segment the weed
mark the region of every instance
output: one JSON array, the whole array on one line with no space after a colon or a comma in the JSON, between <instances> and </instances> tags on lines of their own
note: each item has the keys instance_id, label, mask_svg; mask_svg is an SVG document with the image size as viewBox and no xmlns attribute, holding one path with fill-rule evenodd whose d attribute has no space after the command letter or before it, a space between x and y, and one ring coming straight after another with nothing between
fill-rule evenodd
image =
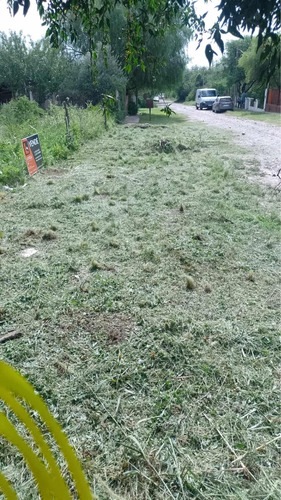
<instances>
[{"instance_id":1,"label":"weed","mask_svg":"<svg viewBox=\"0 0 281 500\"><path fill-rule=\"evenodd\" d=\"M247 276L247 280L250 281L254 282L255 280L255 276L253 271L250 271Z\"/></svg>"},{"instance_id":2,"label":"weed","mask_svg":"<svg viewBox=\"0 0 281 500\"><path fill-rule=\"evenodd\" d=\"M92 272L97 270L101 270L104 269L104 265L97 261L98 260L93 259L91 262L90 267L90 271Z\"/></svg>"},{"instance_id":3,"label":"weed","mask_svg":"<svg viewBox=\"0 0 281 500\"><path fill-rule=\"evenodd\" d=\"M42 236L42 240L45 241L49 241L57 239L57 235L56 233L52 231L47 231L49 232L45 232Z\"/></svg>"},{"instance_id":4,"label":"weed","mask_svg":"<svg viewBox=\"0 0 281 500\"><path fill-rule=\"evenodd\" d=\"M69 153L67 145L63 144L56 144L52 147L51 151L52 155L56 160L63 159L67 159Z\"/></svg>"},{"instance_id":5,"label":"weed","mask_svg":"<svg viewBox=\"0 0 281 500\"><path fill-rule=\"evenodd\" d=\"M114 248L119 248L120 246L120 242L119 242L116 240L111 240L109 243L110 246Z\"/></svg>"},{"instance_id":6,"label":"weed","mask_svg":"<svg viewBox=\"0 0 281 500\"><path fill-rule=\"evenodd\" d=\"M27 229L24 235L24 237L29 237L36 236L36 231L32 229L28 229L28 231Z\"/></svg>"},{"instance_id":7,"label":"weed","mask_svg":"<svg viewBox=\"0 0 281 500\"><path fill-rule=\"evenodd\" d=\"M52 204L51 207L54 209L61 209L65 204L64 202L55 200Z\"/></svg>"},{"instance_id":8,"label":"weed","mask_svg":"<svg viewBox=\"0 0 281 500\"><path fill-rule=\"evenodd\" d=\"M186 288L189 290L194 290L195 288L195 284L194 280L191 276L187 276L186 279Z\"/></svg>"},{"instance_id":9,"label":"weed","mask_svg":"<svg viewBox=\"0 0 281 500\"><path fill-rule=\"evenodd\" d=\"M75 203L82 203L83 201L87 201L89 200L89 196L88 194L84 194L82 195L78 195L73 198L72 202Z\"/></svg>"},{"instance_id":10,"label":"weed","mask_svg":"<svg viewBox=\"0 0 281 500\"><path fill-rule=\"evenodd\" d=\"M174 145L173 141L172 141L168 139L161 139L156 146L156 149L160 152L166 153L167 154L174 153L175 151Z\"/></svg>"},{"instance_id":11,"label":"weed","mask_svg":"<svg viewBox=\"0 0 281 500\"><path fill-rule=\"evenodd\" d=\"M34 201L29 204L28 204L26 208L29 209L36 209L34 210L42 209L46 207L46 204L43 202L38 202Z\"/></svg>"},{"instance_id":12,"label":"weed","mask_svg":"<svg viewBox=\"0 0 281 500\"><path fill-rule=\"evenodd\" d=\"M97 231L99 230L99 226L96 221L92 221L91 226L92 231L96 232Z\"/></svg>"}]
</instances>

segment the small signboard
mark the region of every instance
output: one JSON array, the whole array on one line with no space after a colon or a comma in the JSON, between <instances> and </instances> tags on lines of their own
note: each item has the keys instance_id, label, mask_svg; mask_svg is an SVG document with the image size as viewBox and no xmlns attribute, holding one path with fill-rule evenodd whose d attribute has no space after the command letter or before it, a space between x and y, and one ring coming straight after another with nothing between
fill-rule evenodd
<instances>
[{"instance_id":1,"label":"small signboard","mask_svg":"<svg viewBox=\"0 0 281 500\"><path fill-rule=\"evenodd\" d=\"M31 136L23 139L22 140L22 144L24 152L29 175L35 174L43 164L43 158L39 138L38 133Z\"/></svg>"},{"instance_id":2,"label":"small signboard","mask_svg":"<svg viewBox=\"0 0 281 500\"><path fill-rule=\"evenodd\" d=\"M147 108L151 109L152 107L153 109L153 103L154 105L153 100L154 99L147 99L146 102Z\"/></svg>"}]
</instances>

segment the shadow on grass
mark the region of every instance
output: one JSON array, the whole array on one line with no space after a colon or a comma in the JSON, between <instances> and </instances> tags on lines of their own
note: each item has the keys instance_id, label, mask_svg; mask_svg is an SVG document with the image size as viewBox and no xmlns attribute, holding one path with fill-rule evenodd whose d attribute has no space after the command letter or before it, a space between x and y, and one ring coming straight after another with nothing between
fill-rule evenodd
<instances>
[{"instance_id":1,"label":"shadow on grass","mask_svg":"<svg viewBox=\"0 0 281 500\"><path fill-rule=\"evenodd\" d=\"M149 110L144 108L139 110L140 119L140 123L149 123L157 125L166 125L177 124L182 123L187 121L186 117L182 115L174 114L169 117L167 117L162 111L161 113L161 109L155 108L154 107L151 111L151 122L149 119Z\"/></svg>"}]
</instances>

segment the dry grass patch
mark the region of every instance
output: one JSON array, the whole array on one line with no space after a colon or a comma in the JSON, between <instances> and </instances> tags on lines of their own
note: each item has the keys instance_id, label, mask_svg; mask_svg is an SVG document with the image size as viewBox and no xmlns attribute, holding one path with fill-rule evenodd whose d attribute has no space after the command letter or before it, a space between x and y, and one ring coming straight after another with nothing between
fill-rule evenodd
<instances>
[{"instance_id":1,"label":"dry grass patch","mask_svg":"<svg viewBox=\"0 0 281 500\"><path fill-rule=\"evenodd\" d=\"M79 330L84 332L90 334L92 339L98 339L105 342L105 345L108 341L112 344L116 344L124 342L134 332L136 332L137 328L132 318L115 313L104 314L92 313L87 311L74 314L71 310L69 316L60 321L60 328L65 332L74 333Z\"/></svg>"}]
</instances>

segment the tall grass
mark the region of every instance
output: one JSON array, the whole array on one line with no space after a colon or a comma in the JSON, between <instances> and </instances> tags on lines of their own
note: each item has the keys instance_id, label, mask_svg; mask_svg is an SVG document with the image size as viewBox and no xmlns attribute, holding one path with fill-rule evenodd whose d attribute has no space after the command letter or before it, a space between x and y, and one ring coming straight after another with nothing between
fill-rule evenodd
<instances>
[{"instance_id":1,"label":"tall grass","mask_svg":"<svg viewBox=\"0 0 281 500\"><path fill-rule=\"evenodd\" d=\"M62 107L51 105L50 109L45 111L39 108L36 102L30 102L25 96L3 105L0 110L0 185L13 185L24 182L27 171L21 144L22 138L38 133L42 150L45 166L52 165L58 160L65 159L74 151L79 149L83 143L101 135L104 130L102 114L98 107L89 106L85 109L78 108L73 106L69 106L70 124L70 138L66 139L66 130L64 118L64 111Z\"/></svg>"}]
</instances>

